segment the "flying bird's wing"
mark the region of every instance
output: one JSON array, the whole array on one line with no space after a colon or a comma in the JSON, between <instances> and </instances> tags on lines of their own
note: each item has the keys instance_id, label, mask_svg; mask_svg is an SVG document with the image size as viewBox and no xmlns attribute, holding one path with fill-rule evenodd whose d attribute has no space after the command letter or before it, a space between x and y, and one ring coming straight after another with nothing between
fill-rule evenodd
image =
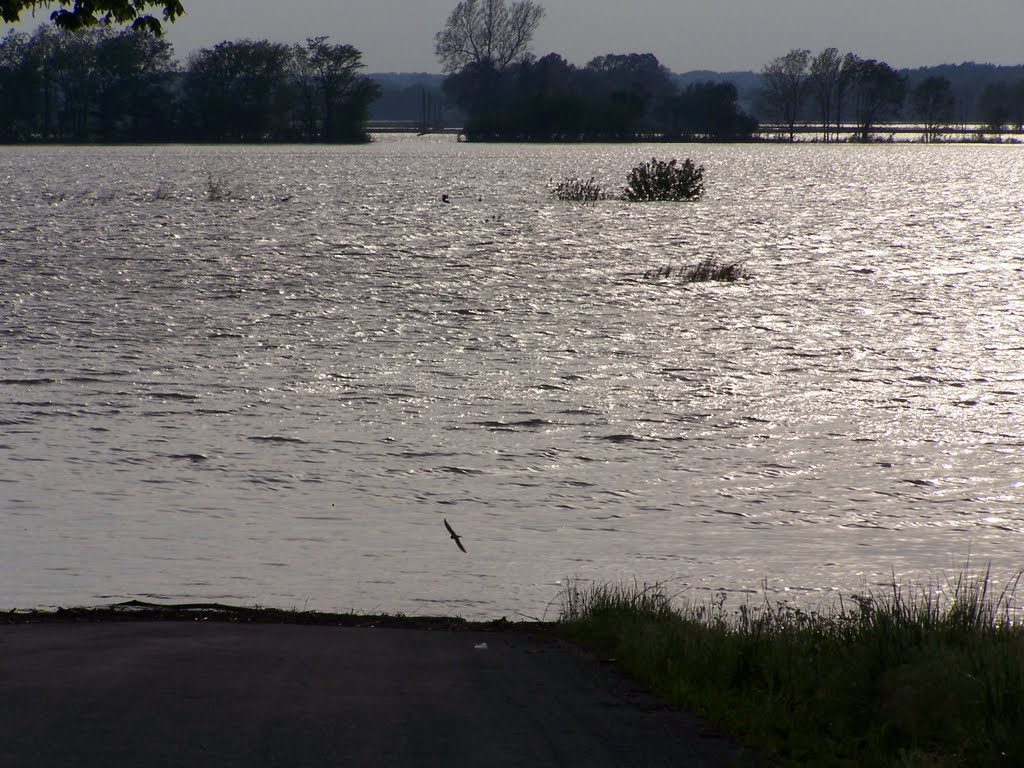
<instances>
[{"instance_id":1,"label":"flying bird's wing","mask_svg":"<svg viewBox=\"0 0 1024 768\"><path fill-rule=\"evenodd\" d=\"M458 547L463 553L468 553L461 541L461 537L455 532L446 519L443 520L445 526L451 537L455 542Z\"/></svg>"}]
</instances>

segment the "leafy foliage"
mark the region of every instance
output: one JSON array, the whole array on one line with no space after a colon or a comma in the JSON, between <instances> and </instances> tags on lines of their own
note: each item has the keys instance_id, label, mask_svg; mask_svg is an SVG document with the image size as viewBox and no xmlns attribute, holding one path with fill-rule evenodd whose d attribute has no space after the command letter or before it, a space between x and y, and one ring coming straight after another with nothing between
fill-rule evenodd
<instances>
[{"instance_id":1,"label":"leafy foliage","mask_svg":"<svg viewBox=\"0 0 1024 768\"><path fill-rule=\"evenodd\" d=\"M34 11L41 7L49 8L56 4L61 7L52 13L50 18L60 28L75 30L100 24L131 24L132 29L148 31L158 36L162 34L162 25L156 17L145 13L148 7L161 10L164 22L173 22L186 12L179 0L74 0L0 0L0 19L7 23L18 22L22 12L26 10Z\"/></svg>"},{"instance_id":2,"label":"leafy foliage","mask_svg":"<svg viewBox=\"0 0 1024 768\"><path fill-rule=\"evenodd\" d=\"M699 199L704 193L703 175L704 171L703 166L697 166L688 158L680 166L676 159L661 161L653 157L650 162L644 162L634 167L627 177L627 185L623 194L624 199L631 201L682 201Z\"/></svg>"}]
</instances>

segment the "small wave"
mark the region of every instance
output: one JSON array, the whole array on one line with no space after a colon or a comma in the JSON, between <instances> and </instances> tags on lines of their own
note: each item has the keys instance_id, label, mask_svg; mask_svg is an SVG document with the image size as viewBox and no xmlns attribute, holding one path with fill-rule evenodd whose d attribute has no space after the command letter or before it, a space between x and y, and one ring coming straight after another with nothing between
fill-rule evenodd
<instances>
[{"instance_id":1,"label":"small wave","mask_svg":"<svg viewBox=\"0 0 1024 768\"><path fill-rule=\"evenodd\" d=\"M302 444L306 444L306 441L299 438L289 437L281 435L268 435L264 436L251 436L247 439L254 441L262 442L279 443Z\"/></svg>"},{"instance_id":2,"label":"small wave","mask_svg":"<svg viewBox=\"0 0 1024 768\"><path fill-rule=\"evenodd\" d=\"M627 433L619 433L610 435L600 436L596 438L604 441L616 443L641 442L653 442L655 438L648 436L644 436Z\"/></svg>"},{"instance_id":3,"label":"small wave","mask_svg":"<svg viewBox=\"0 0 1024 768\"><path fill-rule=\"evenodd\" d=\"M197 395L175 392L155 392L149 393L149 397L156 399L192 401L199 399Z\"/></svg>"},{"instance_id":4,"label":"small wave","mask_svg":"<svg viewBox=\"0 0 1024 768\"><path fill-rule=\"evenodd\" d=\"M502 430L502 429L509 430L519 428L538 428L555 425L556 423L544 418L532 418L523 420L506 422L506 421L493 420L473 422L473 424L491 429Z\"/></svg>"},{"instance_id":5,"label":"small wave","mask_svg":"<svg viewBox=\"0 0 1024 768\"><path fill-rule=\"evenodd\" d=\"M472 476L488 474L483 470L473 468L454 466L441 466L436 471L444 472L452 474Z\"/></svg>"},{"instance_id":6,"label":"small wave","mask_svg":"<svg viewBox=\"0 0 1024 768\"><path fill-rule=\"evenodd\" d=\"M52 384L56 383L56 380L51 378L4 378L0 380L0 384L5 385L23 385L30 386Z\"/></svg>"},{"instance_id":7,"label":"small wave","mask_svg":"<svg viewBox=\"0 0 1024 768\"><path fill-rule=\"evenodd\" d=\"M208 460L209 457L200 453L186 453L184 454L169 454L168 458L179 460L185 460L196 463Z\"/></svg>"}]
</instances>

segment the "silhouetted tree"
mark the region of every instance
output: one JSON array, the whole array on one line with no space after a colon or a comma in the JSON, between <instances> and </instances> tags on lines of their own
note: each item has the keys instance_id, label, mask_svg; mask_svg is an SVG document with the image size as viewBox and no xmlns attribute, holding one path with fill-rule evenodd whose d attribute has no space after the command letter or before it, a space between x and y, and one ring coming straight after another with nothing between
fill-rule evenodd
<instances>
[{"instance_id":1,"label":"silhouetted tree","mask_svg":"<svg viewBox=\"0 0 1024 768\"><path fill-rule=\"evenodd\" d=\"M502 80L502 74L489 62L472 62L446 78L442 86L446 98L457 105L466 115L464 130L468 137L488 135L500 129L498 88Z\"/></svg>"},{"instance_id":2,"label":"silhouetted tree","mask_svg":"<svg viewBox=\"0 0 1024 768\"><path fill-rule=\"evenodd\" d=\"M0 42L0 141L15 141L28 139L39 130L37 122L40 78L28 35L10 30Z\"/></svg>"},{"instance_id":3,"label":"silhouetted tree","mask_svg":"<svg viewBox=\"0 0 1024 768\"><path fill-rule=\"evenodd\" d=\"M842 62L842 58L837 48L831 47L823 50L809 62L808 88L811 96L818 108L819 117L822 125L824 141L828 141L831 136L831 126L837 100L837 88Z\"/></svg>"},{"instance_id":4,"label":"silhouetted tree","mask_svg":"<svg viewBox=\"0 0 1024 768\"><path fill-rule=\"evenodd\" d=\"M264 40L258 41L242 40L219 43L211 49L202 49L191 56L187 65L184 82L184 109L192 131L200 138L207 140L251 141L279 137L285 132L290 96L288 74L292 52L289 46Z\"/></svg>"},{"instance_id":5,"label":"silhouetted tree","mask_svg":"<svg viewBox=\"0 0 1024 768\"><path fill-rule=\"evenodd\" d=\"M795 140L795 125L800 116L807 93L808 66L810 58L810 51L805 49L794 49L785 55L772 60L762 70L763 88L761 98L763 106L781 119L788 129L790 141Z\"/></svg>"},{"instance_id":6,"label":"silhouetted tree","mask_svg":"<svg viewBox=\"0 0 1024 768\"><path fill-rule=\"evenodd\" d=\"M590 115L591 129L608 137L631 137L642 131L656 132L662 129L671 112L671 102L677 90L670 71L651 53L611 54L596 57L587 64L583 73L586 91L592 101L594 113Z\"/></svg>"},{"instance_id":7,"label":"silhouetted tree","mask_svg":"<svg viewBox=\"0 0 1024 768\"><path fill-rule=\"evenodd\" d=\"M859 136L862 141L867 141L871 130L880 119L898 115L905 96L905 79L886 63L871 59L859 61L853 73L851 92L854 100Z\"/></svg>"},{"instance_id":8,"label":"silhouetted tree","mask_svg":"<svg viewBox=\"0 0 1024 768\"><path fill-rule=\"evenodd\" d=\"M848 104L853 85L856 80L863 59L854 53L849 52L843 57L836 83L836 126L837 132L841 131L843 126L842 116L844 107Z\"/></svg>"},{"instance_id":9,"label":"silhouetted tree","mask_svg":"<svg viewBox=\"0 0 1024 768\"><path fill-rule=\"evenodd\" d=\"M1006 82L1002 81L986 85L979 98L979 108L986 128L993 133L1000 133L1009 122L1011 118L1011 91Z\"/></svg>"},{"instance_id":10,"label":"silhouetted tree","mask_svg":"<svg viewBox=\"0 0 1024 768\"><path fill-rule=\"evenodd\" d=\"M162 25L156 17L144 12L149 8L160 10L164 21L173 22L186 11L178 0L0 0L0 19L6 23L19 22L22 11L59 6L51 15L51 19L58 27L70 30L76 30L97 25L101 23L131 24L133 29L148 31L157 35L162 34Z\"/></svg>"},{"instance_id":11,"label":"silhouetted tree","mask_svg":"<svg viewBox=\"0 0 1024 768\"><path fill-rule=\"evenodd\" d=\"M358 71L365 66L361 60L362 53L351 45L329 44L325 35L308 39L305 47L299 46L294 49L294 55L303 61L298 68L309 79L300 81L300 87L305 87L311 82L319 99L319 139L328 142L368 141L365 126L369 104L379 95L379 87ZM309 110L310 105L306 103L304 107Z\"/></svg>"},{"instance_id":12,"label":"silhouetted tree","mask_svg":"<svg viewBox=\"0 0 1024 768\"><path fill-rule=\"evenodd\" d=\"M1009 86L1009 96L1010 122L1015 124L1017 132L1024 131L1024 78Z\"/></svg>"},{"instance_id":13,"label":"silhouetted tree","mask_svg":"<svg viewBox=\"0 0 1024 768\"><path fill-rule=\"evenodd\" d=\"M529 0L508 3L504 0L462 0L451 13L444 26L435 36L435 53L441 61L443 72L454 73L471 64L477 67L488 66L501 70L518 61L525 60L530 55L530 42L545 12L540 5Z\"/></svg>"},{"instance_id":14,"label":"silhouetted tree","mask_svg":"<svg viewBox=\"0 0 1024 768\"><path fill-rule=\"evenodd\" d=\"M948 126L954 119L955 102L950 81L945 78L932 76L925 79L914 88L911 94L911 106L914 114L923 124L925 141L931 142L936 140L944 127Z\"/></svg>"},{"instance_id":15,"label":"silhouetted tree","mask_svg":"<svg viewBox=\"0 0 1024 768\"><path fill-rule=\"evenodd\" d=\"M705 139L715 141L749 140L758 128L758 122L739 108L737 89L732 83L708 81L704 83L691 83L673 100L672 135L687 140Z\"/></svg>"},{"instance_id":16,"label":"silhouetted tree","mask_svg":"<svg viewBox=\"0 0 1024 768\"><path fill-rule=\"evenodd\" d=\"M105 141L129 141L166 139L171 135L173 115L170 87L177 68L173 59L171 44L148 33L129 29L101 36L97 44L96 57L97 82L96 105L96 138Z\"/></svg>"},{"instance_id":17,"label":"silhouetted tree","mask_svg":"<svg viewBox=\"0 0 1024 768\"><path fill-rule=\"evenodd\" d=\"M94 108L99 85L99 75L97 69L97 54L98 31L82 29L74 32L60 32L55 34L52 44L47 47L46 74L52 79L51 92L54 98L55 138L64 141L85 141L89 139L90 115Z\"/></svg>"},{"instance_id":18,"label":"silhouetted tree","mask_svg":"<svg viewBox=\"0 0 1024 768\"><path fill-rule=\"evenodd\" d=\"M523 130L528 137L540 140L564 140L576 138L585 131L587 105L579 90L579 70L559 55L551 53L534 62L524 62L518 67L517 88L522 95L521 102L515 106L522 116Z\"/></svg>"}]
</instances>

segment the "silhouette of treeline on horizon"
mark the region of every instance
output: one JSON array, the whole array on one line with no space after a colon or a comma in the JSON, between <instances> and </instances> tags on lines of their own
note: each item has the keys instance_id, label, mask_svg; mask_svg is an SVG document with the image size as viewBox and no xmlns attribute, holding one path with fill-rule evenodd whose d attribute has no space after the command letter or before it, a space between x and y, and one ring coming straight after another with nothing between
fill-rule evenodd
<instances>
[{"instance_id":1,"label":"silhouette of treeline on horizon","mask_svg":"<svg viewBox=\"0 0 1024 768\"><path fill-rule=\"evenodd\" d=\"M368 140L367 121L401 123L412 129L461 128L470 138L544 140L677 138L686 139L743 140L758 130L758 122L786 126L788 108L795 130L818 130L833 138L838 120L857 130L858 107L850 91L823 112L820 83L812 76L811 65L819 57L797 51L770 62L762 72L671 72L652 54L608 54L577 68L556 53L517 62L501 71L473 63L450 75L388 73L364 76L360 52L351 46L331 44L326 37L310 38L304 46L241 39L197 51L183 63L176 61L171 44L145 32L103 27L67 32L45 24L30 35L10 30L0 41L0 141L119 142L202 141L358 142ZM896 71L869 59L891 84L900 81L873 116L873 125L934 120L936 133L942 126L982 125L995 134L1008 127L1021 131L1024 120L1024 68L968 63ZM794 105L767 87L767 71L788 58L800 93Z\"/></svg>"},{"instance_id":2,"label":"silhouette of treeline on horizon","mask_svg":"<svg viewBox=\"0 0 1024 768\"><path fill-rule=\"evenodd\" d=\"M500 71L486 64L472 63L441 81L442 92L463 111L466 136L472 140L639 140L650 139L731 141L751 139L768 124L784 138L794 139L798 133L818 132L825 141L845 137L868 141L875 129L909 122L919 126L925 140L937 140L943 133L980 130L995 134L1024 128L1024 66L1002 67L974 63L896 70L882 62L828 49L813 57L809 51L794 51L767 64L761 72L716 73L708 71L673 74L650 53L600 56L579 69L555 54L515 63Z\"/></svg>"},{"instance_id":3,"label":"silhouette of treeline on horizon","mask_svg":"<svg viewBox=\"0 0 1024 768\"><path fill-rule=\"evenodd\" d=\"M1008 126L1020 131L1024 122L1024 67L1002 68L1017 74L1016 82L989 80L978 93L965 92L963 78L957 78L959 87L941 72L958 73L956 68L930 68L901 73L882 61L862 58L853 52L842 54L835 48L826 48L814 56L809 49L794 49L768 63L761 72L762 85L755 96L759 112L768 115L794 139L797 131L816 124L824 141L840 138L844 132L861 141L868 141L875 127L902 121L916 124L926 141L938 140L945 133L965 131L970 123L979 124L990 133L1002 133ZM976 86L986 69L963 64L961 69L974 68Z\"/></svg>"},{"instance_id":4,"label":"silhouette of treeline on horizon","mask_svg":"<svg viewBox=\"0 0 1024 768\"><path fill-rule=\"evenodd\" d=\"M469 139L533 140L538 141L669 139L730 141L750 139L758 129L758 121L739 108L737 87L727 82L700 82L679 88L671 71L652 54L612 54L596 57L580 69L554 52L536 60L518 61L500 69L487 62L472 62L447 77L443 85L444 94L465 113L464 132Z\"/></svg>"},{"instance_id":5,"label":"silhouette of treeline on horizon","mask_svg":"<svg viewBox=\"0 0 1024 768\"><path fill-rule=\"evenodd\" d=\"M326 36L309 38L304 45L289 45L265 40L224 42L191 54L183 65L175 60L170 43L145 31L99 26L70 31L43 24L30 35L10 30L0 41L0 141L119 142L201 141L206 142L361 142L369 139L366 129L369 105L380 95L378 86L362 73L361 52L349 45L331 44Z\"/></svg>"}]
</instances>

